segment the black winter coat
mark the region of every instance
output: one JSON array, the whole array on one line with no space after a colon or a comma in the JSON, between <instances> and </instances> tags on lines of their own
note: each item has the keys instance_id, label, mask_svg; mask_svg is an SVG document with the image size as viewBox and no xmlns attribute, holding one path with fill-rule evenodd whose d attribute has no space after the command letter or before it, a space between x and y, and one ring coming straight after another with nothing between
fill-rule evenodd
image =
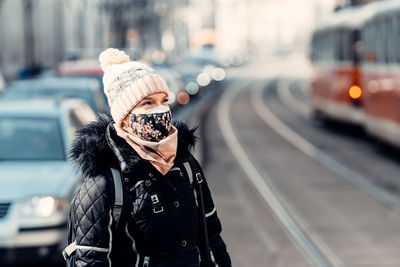
<instances>
[{"instance_id":1,"label":"black winter coat","mask_svg":"<svg viewBox=\"0 0 400 267\"><path fill-rule=\"evenodd\" d=\"M199 253L197 245L198 212L192 186L189 181L188 174L182 164L192 158L190 150L195 144L194 130L190 130L182 123L174 123L178 130L178 150L173 168L164 176L160 173L147 161L142 159L123 139L116 135L111 117L102 114L97 121L78 131L76 140L71 149L71 156L86 177L71 206L74 215L72 224L76 231L77 252L77 267L156 266L166 267L171 266L199 266ZM220 235L222 229L207 183L202 183L209 240L213 259L220 267L231 266L231 261L224 242ZM124 208L118 229L112 217L113 196L112 179L110 168L115 168L121 171L124 188Z\"/></svg>"}]
</instances>

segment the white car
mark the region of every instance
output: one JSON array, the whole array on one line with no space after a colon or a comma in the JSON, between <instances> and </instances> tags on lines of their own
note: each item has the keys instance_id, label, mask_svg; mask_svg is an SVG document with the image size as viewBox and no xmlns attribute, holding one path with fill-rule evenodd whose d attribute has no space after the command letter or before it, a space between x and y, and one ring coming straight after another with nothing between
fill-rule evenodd
<instances>
[{"instance_id":1,"label":"white car","mask_svg":"<svg viewBox=\"0 0 400 267\"><path fill-rule=\"evenodd\" d=\"M62 258L61 252L66 243L66 229L69 204L82 178L68 158L68 150L72 142L75 131L95 118L93 111L84 101L78 99L38 100L25 101L4 100L0 101L0 265L7 264L14 264L18 266L25 263L60 262Z\"/></svg>"}]
</instances>

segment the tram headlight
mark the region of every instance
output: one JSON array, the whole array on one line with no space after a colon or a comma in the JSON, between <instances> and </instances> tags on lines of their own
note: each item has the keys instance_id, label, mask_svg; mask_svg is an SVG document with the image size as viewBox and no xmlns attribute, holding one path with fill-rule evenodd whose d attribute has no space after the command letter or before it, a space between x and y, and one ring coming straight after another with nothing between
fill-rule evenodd
<instances>
[{"instance_id":1,"label":"tram headlight","mask_svg":"<svg viewBox=\"0 0 400 267\"><path fill-rule=\"evenodd\" d=\"M353 99L358 99L360 98L362 94L362 90L361 90L360 86L356 85L354 85L349 88L349 96Z\"/></svg>"}]
</instances>

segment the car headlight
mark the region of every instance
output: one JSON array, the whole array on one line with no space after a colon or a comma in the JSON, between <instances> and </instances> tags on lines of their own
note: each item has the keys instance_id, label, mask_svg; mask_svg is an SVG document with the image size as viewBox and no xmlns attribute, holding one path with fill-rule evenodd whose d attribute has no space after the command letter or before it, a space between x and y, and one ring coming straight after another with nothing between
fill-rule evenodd
<instances>
[{"instance_id":1,"label":"car headlight","mask_svg":"<svg viewBox=\"0 0 400 267\"><path fill-rule=\"evenodd\" d=\"M63 212L68 209L69 204L67 201L55 198L51 196L42 196L40 197L33 197L28 199L23 202L21 208L21 212L22 216L27 217L38 217L42 218L45 217L49 217L58 212Z\"/></svg>"}]
</instances>

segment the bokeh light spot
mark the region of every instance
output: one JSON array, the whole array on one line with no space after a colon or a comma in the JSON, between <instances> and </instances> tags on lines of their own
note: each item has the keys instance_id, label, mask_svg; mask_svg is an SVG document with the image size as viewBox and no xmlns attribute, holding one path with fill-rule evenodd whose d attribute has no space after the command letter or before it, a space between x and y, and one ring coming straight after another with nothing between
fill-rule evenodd
<instances>
[{"instance_id":1,"label":"bokeh light spot","mask_svg":"<svg viewBox=\"0 0 400 267\"><path fill-rule=\"evenodd\" d=\"M352 85L354 86L351 86L349 90L349 94L352 99L357 99L361 97L362 93L362 91L360 87L356 85Z\"/></svg>"},{"instance_id":2,"label":"bokeh light spot","mask_svg":"<svg viewBox=\"0 0 400 267\"><path fill-rule=\"evenodd\" d=\"M177 99L177 103L181 105L185 105L189 103L190 99L190 97L188 93L184 92L180 92L179 94L178 92Z\"/></svg>"}]
</instances>

